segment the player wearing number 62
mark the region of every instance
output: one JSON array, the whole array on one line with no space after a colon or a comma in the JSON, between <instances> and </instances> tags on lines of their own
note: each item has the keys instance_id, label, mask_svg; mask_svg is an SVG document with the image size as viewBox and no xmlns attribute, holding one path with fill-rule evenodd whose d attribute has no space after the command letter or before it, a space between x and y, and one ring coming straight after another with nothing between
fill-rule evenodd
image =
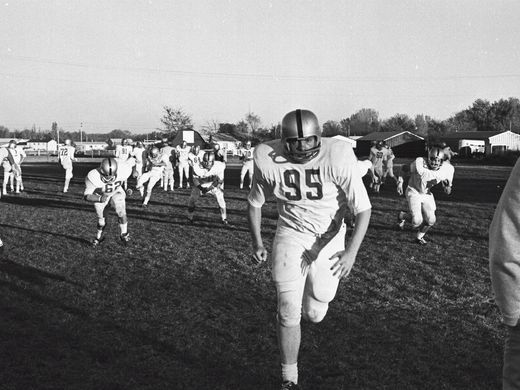
<instances>
[{"instance_id":1,"label":"player wearing number 62","mask_svg":"<svg viewBox=\"0 0 520 390\"><path fill-rule=\"evenodd\" d=\"M329 304L335 296L340 278L347 276L351 270L367 229L371 213L371 206L353 150L347 143L331 139L322 139L318 119L311 111L298 109L287 114L282 120L281 139L258 145L255 149L253 183L248 199L249 205L248 210L250 227L253 243L253 259L260 263L267 259L267 251L261 238L261 208L270 195L276 198L279 217L272 249L272 273L277 293L278 306L277 325L282 367L282 389L299 389L298 380L297 361L300 342L300 316L312 322L320 322L326 314ZM345 214L349 208L357 218L351 240L345 245Z\"/></svg>"},{"instance_id":2,"label":"player wearing number 62","mask_svg":"<svg viewBox=\"0 0 520 390\"><path fill-rule=\"evenodd\" d=\"M120 229L120 238L122 243L126 245L130 238L127 231L126 198L126 193L122 186L132 172L134 158L124 162L119 161L115 158L104 158L99 167L90 171L85 180L86 187L84 193L84 199L93 203L95 208L98 219L96 238L92 242L93 247L97 246L104 240L103 233L106 225L107 207L109 202L115 210L118 218Z\"/></svg>"}]
</instances>

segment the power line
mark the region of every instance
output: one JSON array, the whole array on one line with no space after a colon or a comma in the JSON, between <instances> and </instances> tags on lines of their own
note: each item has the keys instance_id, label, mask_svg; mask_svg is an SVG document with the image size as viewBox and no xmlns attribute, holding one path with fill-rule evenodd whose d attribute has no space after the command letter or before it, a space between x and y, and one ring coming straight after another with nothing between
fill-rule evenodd
<instances>
[{"instance_id":1,"label":"power line","mask_svg":"<svg viewBox=\"0 0 520 390\"><path fill-rule=\"evenodd\" d=\"M224 72L202 72L182 70L142 67L118 66L102 64L87 64L78 62L58 61L51 59L22 56L6 55L0 54L0 58L15 61L21 61L53 65L58 65L91 69L100 69L114 71L124 71L172 74L182 76L194 76L214 78L228 78L273 80L314 81L359 81L364 82L407 81L443 81L464 80L487 79L501 79L520 78L520 73L502 74L464 75L438 76L345 76L337 77L317 75L297 75L254 73Z\"/></svg>"}]
</instances>

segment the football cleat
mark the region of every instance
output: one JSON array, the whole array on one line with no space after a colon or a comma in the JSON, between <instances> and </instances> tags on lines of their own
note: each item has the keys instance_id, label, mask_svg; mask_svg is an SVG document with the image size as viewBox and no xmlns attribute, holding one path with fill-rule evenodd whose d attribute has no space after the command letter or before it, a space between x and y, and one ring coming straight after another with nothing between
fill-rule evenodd
<instances>
[{"instance_id":1,"label":"football cleat","mask_svg":"<svg viewBox=\"0 0 520 390\"><path fill-rule=\"evenodd\" d=\"M222 222L222 224L227 225L228 225L228 223L227 219L223 219Z\"/></svg>"},{"instance_id":2,"label":"football cleat","mask_svg":"<svg viewBox=\"0 0 520 390\"><path fill-rule=\"evenodd\" d=\"M0 254L4 249L4 245L1 239L0 240Z\"/></svg>"},{"instance_id":3,"label":"football cleat","mask_svg":"<svg viewBox=\"0 0 520 390\"><path fill-rule=\"evenodd\" d=\"M91 247L96 247L100 245L104 240L106 238L102 237L100 239L96 238L92 241L91 245L93 246Z\"/></svg>"},{"instance_id":4,"label":"football cleat","mask_svg":"<svg viewBox=\"0 0 520 390\"><path fill-rule=\"evenodd\" d=\"M285 381L282 383L281 390L301 390L302 388L297 384L291 381Z\"/></svg>"},{"instance_id":5,"label":"football cleat","mask_svg":"<svg viewBox=\"0 0 520 390\"><path fill-rule=\"evenodd\" d=\"M129 233L125 233L120 235L120 239L123 244L123 245L127 245L127 244L130 240L130 238Z\"/></svg>"},{"instance_id":6,"label":"football cleat","mask_svg":"<svg viewBox=\"0 0 520 390\"><path fill-rule=\"evenodd\" d=\"M415 242L420 245L426 245L427 243L428 242L423 239L425 238L416 238Z\"/></svg>"},{"instance_id":7,"label":"football cleat","mask_svg":"<svg viewBox=\"0 0 520 390\"><path fill-rule=\"evenodd\" d=\"M148 204L143 203L141 207L144 209L148 208Z\"/></svg>"}]
</instances>

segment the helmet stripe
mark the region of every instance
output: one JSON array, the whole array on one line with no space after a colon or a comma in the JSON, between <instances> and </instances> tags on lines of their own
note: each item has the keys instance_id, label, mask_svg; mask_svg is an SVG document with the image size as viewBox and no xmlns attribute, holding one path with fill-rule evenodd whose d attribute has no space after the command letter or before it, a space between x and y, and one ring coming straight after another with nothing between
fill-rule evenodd
<instances>
[{"instance_id":1,"label":"helmet stripe","mask_svg":"<svg viewBox=\"0 0 520 390\"><path fill-rule=\"evenodd\" d=\"M109 157L108 161L109 165L109 175L112 176L112 167L111 160Z\"/></svg>"},{"instance_id":2,"label":"helmet stripe","mask_svg":"<svg viewBox=\"0 0 520 390\"><path fill-rule=\"evenodd\" d=\"M300 109L297 109L296 112L296 120L297 128L298 138L304 138L303 133L302 114Z\"/></svg>"}]
</instances>

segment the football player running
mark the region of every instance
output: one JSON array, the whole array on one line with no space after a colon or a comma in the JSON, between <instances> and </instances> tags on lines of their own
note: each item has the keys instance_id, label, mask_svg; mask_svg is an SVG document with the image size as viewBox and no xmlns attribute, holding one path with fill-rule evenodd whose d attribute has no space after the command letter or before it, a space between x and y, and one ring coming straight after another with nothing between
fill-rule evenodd
<instances>
[{"instance_id":1,"label":"football player running","mask_svg":"<svg viewBox=\"0 0 520 390\"><path fill-rule=\"evenodd\" d=\"M243 189L244 181L246 175L248 175L249 181L249 187L250 189L252 184L253 166L254 166L253 159L254 148L251 147L251 141L247 141L244 148L240 150L240 158L243 163L241 170L240 177L240 189Z\"/></svg>"},{"instance_id":2,"label":"football player running","mask_svg":"<svg viewBox=\"0 0 520 390\"><path fill-rule=\"evenodd\" d=\"M85 180L86 187L84 193L84 199L93 203L95 208L98 219L96 238L92 242L92 246L97 247L104 239L103 234L106 224L107 206L110 202L118 217L120 232L120 239L122 243L126 245L130 239L127 228L126 202L125 204L126 193L122 186L123 182L126 181L132 172L132 165L131 161L124 163L112 157L103 159L99 167L90 171Z\"/></svg>"},{"instance_id":3,"label":"football player running","mask_svg":"<svg viewBox=\"0 0 520 390\"><path fill-rule=\"evenodd\" d=\"M194 213L196 208L196 203L201 195L212 194L216 199L220 210L222 223L228 225L227 219L226 206L222 187L225 167L225 163L219 161L215 161L215 154L210 151L205 152L201 162L193 165L193 187L190 196L188 206L188 218L190 222L193 222Z\"/></svg>"},{"instance_id":4,"label":"football player running","mask_svg":"<svg viewBox=\"0 0 520 390\"><path fill-rule=\"evenodd\" d=\"M189 179L189 167L188 156L190 151L190 147L188 146L186 141L183 141L182 144L177 146L176 150L178 161L179 186L181 189L183 185L184 175L186 178L186 188L190 188Z\"/></svg>"},{"instance_id":5,"label":"football player running","mask_svg":"<svg viewBox=\"0 0 520 390\"><path fill-rule=\"evenodd\" d=\"M76 162L77 160L75 157L75 148L72 144L72 142L70 139L66 139L63 146L59 146L58 155L59 161L61 165L65 171L65 181L63 189L63 194L68 192L70 182L73 176L73 162Z\"/></svg>"},{"instance_id":6,"label":"football player running","mask_svg":"<svg viewBox=\"0 0 520 390\"><path fill-rule=\"evenodd\" d=\"M386 159L383 162L383 172L382 183L385 183L387 177L391 177L394 181L396 185L397 183L397 179L394 174L393 167L393 162L395 158L395 156L390 146L388 146L385 141L384 144L384 148L387 149Z\"/></svg>"},{"instance_id":7,"label":"football player running","mask_svg":"<svg viewBox=\"0 0 520 390\"><path fill-rule=\"evenodd\" d=\"M300 321L301 317L315 323L320 322L326 314L330 303L335 296L340 279L349 275L366 232L371 214L371 204L360 174L361 169L351 146L346 143L322 137L317 117L311 111L298 109L285 115L282 121L281 140L275 140L256 146L254 154L254 171L252 188L248 198L248 214L253 246L253 257L256 262L265 262L268 256L261 235L261 209L268 196L272 195L276 198L279 216L277 229L272 248L272 274L277 293L278 309L277 322L278 338L281 355L282 389L299 389L297 362L301 336ZM350 241L345 245L346 228L344 218L349 207L355 215L355 227Z\"/></svg>"},{"instance_id":8,"label":"football player running","mask_svg":"<svg viewBox=\"0 0 520 390\"><path fill-rule=\"evenodd\" d=\"M148 207L148 203L151 197L152 190L155 185L161 178L163 174L163 171L166 165L166 160L168 159L165 155L161 154L159 149L156 147L152 147L146 159L146 166L145 170L146 172L142 174L137 183L136 189L140 191L142 198L144 195L145 197L142 205L143 209ZM145 196L144 183L148 183L146 190L146 196Z\"/></svg>"},{"instance_id":9,"label":"football player running","mask_svg":"<svg viewBox=\"0 0 520 390\"><path fill-rule=\"evenodd\" d=\"M416 243L423 245L427 244L424 238L427 231L435 224L436 220L435 212L436 206L433 194L431 192L431 188L441 182L444 191L447 195L451 194L454 171L453 165L444 162L444 151L439 147L435 146L429 149L427 158L419 157L413 162L402 166L398 178L397 191L399 195L403 195L403 188L404 176L410 177L405 193L409 209L409 214L403 211L399 211L398 216L398 227L403 231L406 219L412 223L413 228L417 230Z\"/></svg>"}]
</instances>

